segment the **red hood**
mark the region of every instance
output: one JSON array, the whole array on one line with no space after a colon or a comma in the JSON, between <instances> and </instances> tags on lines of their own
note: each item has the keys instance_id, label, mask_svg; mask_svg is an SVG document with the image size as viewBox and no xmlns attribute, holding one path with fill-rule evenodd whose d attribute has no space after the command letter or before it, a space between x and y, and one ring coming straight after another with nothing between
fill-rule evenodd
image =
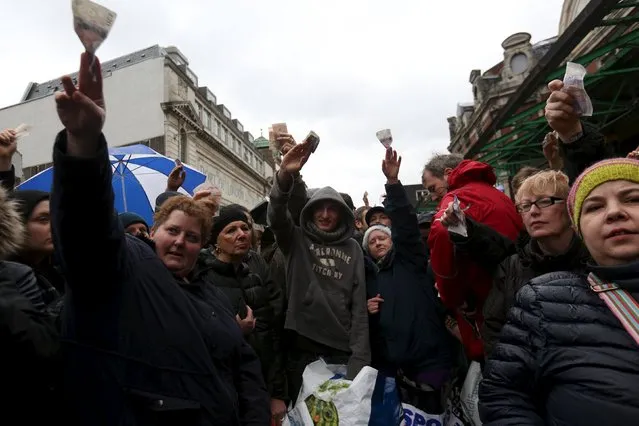
<instances>
[{"instance_id":1,"label":"red hood","mask_svg":"<svg viewBox=\"0 0 639 426\"><path fill-rule=\"evenodd\" d=\"M483 182L493 186L496 182L496 176L493 169L490 165L481 162L470 160L463 160L450 174L448 177L448 186L449 191L461 188L462 187L469 183L476 182Z\"/></svg>"}]
</instances>

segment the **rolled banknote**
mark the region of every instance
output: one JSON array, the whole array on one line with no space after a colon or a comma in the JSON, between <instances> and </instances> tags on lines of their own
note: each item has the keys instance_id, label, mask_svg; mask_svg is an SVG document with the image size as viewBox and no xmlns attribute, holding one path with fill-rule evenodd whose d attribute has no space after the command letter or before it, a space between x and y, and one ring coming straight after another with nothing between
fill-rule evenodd
<instances>
[{"instance_id":1,"label":"rolled banknote","mask_svg":"<svg viewBox=\"0 0 639 426\"><path fill-rule=\"evenodd\" d=\"M29 135L29 131L31 127L31 126L28 125L23 123L18 126L14 129L15 133L16 140L18 140L25 137Z\"/></svg>"},{"instance_id":2,"label":"rolled banknote","mask_svg":"<svg viewBox=\"0 0 639 426\"><path fill-rule=\"evenodd\" d=\"M103 6L89 0L72 0L72 10L74 18L74 27L75 31L88 53L94 54L101 44L107 37L113 25L117 15L112 11Z\"/></svg>"},{"instance_id":3,"label":"rolled banknote","mask_svg":"<svg viewBox=\"0 0 639 426\"><path fill-rule=\"evenodd\" d=\"M384 129L377 132L376 135L378 139L386 149L390 148L392 144L393 140L392 136L391 131L390 129Z\"/></svg>"},{"instance_id":4,"label":"rolled banknote","mask_svg":"<svg viewBox=\"0 0 639 426\"><path fill-rule=\"evenodd\" d=\"M587 71L582 65L571 62L567 62L566 67L566 72L563 80L564 86L562 90L570 94L574 99L573 107L577 115L582 116L592 116L593 112L592 102L585 89L584 82L584 78L587 73Z\"/></svg>"},{"instance_id":5,"label":"rolled banknote","mask_svg":"<svg viewBox=\"0 0 639 426\"><path fill-rule=\"evenodd\" d=\"M286 123L275 123L270 126L268 130L269 130L269 147L275 156L282 150L281 141L277 141L278 136L284 134L288 134L288 131Z\"/></svg>"}]
</instances>

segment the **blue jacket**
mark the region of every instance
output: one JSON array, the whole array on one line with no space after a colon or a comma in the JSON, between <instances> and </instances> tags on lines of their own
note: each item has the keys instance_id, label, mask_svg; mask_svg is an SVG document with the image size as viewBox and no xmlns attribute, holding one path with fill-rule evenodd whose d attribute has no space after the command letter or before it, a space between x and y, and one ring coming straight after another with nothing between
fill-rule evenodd
<instances>
[{"instance_id":1,"label":"blue jacket","mask_svg":"<svg viewBox=\"0 0 639 426\"><path fill-rule=\"evenodd\" d=\"M451 368L452 362L452 353L450 343L450 336L446 330L434 287L434 281L428 273L428 260L424 244L421 239L416 215L402 184L386 185L386 210L392 222L392 232L393 248L386 257L377 263L367 256L366 275L368 299L380 294L384 301L381 305L379 314L370 316L371 342L374 366L383 370L392 370L401 369L408 375L413 375L431 370Z\"/></svg>"}]
</instances>

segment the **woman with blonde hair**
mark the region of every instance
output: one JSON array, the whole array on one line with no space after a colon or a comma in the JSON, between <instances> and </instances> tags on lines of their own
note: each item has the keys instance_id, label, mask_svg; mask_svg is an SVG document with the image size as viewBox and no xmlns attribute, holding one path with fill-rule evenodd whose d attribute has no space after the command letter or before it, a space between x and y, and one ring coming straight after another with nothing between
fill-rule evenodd
<instances>
[{"instance_id":1,"label":"woman with blonde hair","mask_svg":"<svg viewBox=\"0 0 639 426\"><path fill-rule=\"evenodd\" d=\"M484 314L485 320L482 331L486 358L490 356L497 341L502 327L506 321L506 315L514 303L517 291L532 278L551 272L560 271L582 271L588 258L588 254L581 242L576 236L571 226L566 206L566 201L569 191L568 177L560 171L547 170L531 175L523 181L515 197L516 205L530 239L527 243L516 247L517 252L503 261L496 270L493 286L484 306Z\"/></svg>"},{"instance_id":2,"label":"woman with blonde hair","mask_svg":"<svg viewBox=\"0 0 639 426\"><path fill-rule=\"evenodd\" d=\"M501 338L483 372L484 378L479 388L480 411L484 425L623 425L636 424L639 413L639 270L639 161L619 158L597 162L576 179L566 201L573 228L580 235L594 262L585 273L557 272L534 278L519 291L516 302L502 331Z\"/></svg>"}]
</instances>

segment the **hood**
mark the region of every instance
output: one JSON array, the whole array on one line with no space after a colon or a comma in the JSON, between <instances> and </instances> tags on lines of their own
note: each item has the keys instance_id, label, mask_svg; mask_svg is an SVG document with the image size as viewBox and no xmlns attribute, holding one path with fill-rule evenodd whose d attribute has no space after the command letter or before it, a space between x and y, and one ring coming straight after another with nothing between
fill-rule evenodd
<instances>
[{"instance_id":1,"label":"hood","mask_svg":"<svg viewBox=\"0 0 639 426\"><path fill-rule=\"evenodd\" d=\"M18 251L23 241L24 235L24 226L19 211L19 207L16 201L9 199L8 195L4 188L0 187L0 259L4 259Z\"/></svg>"},{"instance_id":2,"label":"hood","mask_svg":"<svg viewBox=\"0 0 639 426\"><path fill-rule=\"evenodd\" d=\"M300 226L309 237L320 243L325 243L338 244L347 240L354 235L355 225L354 214L352 210L348 208L342 197L337 191L330 187L325 187L315 191L301 211L300 220ZM309 221L312 222L312 214L313 208L318 202L329 200L336 202L340 207L342 211L341 220L341 224L345 225L345 230L333 238L326 238L330 235L321 236L309 228Z\"/></svg>"},{"instance_id":3,"label":"hood","mask_svg":"<svg viewBox=\"0 0 639 426\"><path fill-rule=\"evenodd\" d=\"M448 178L449 191L460 188L469 183L476 182L483 182L492 186L496 184L496 176L493 169L490 165L476 161L470 160L463 160L450 174Z\"/></svg>"}]
</instances>

